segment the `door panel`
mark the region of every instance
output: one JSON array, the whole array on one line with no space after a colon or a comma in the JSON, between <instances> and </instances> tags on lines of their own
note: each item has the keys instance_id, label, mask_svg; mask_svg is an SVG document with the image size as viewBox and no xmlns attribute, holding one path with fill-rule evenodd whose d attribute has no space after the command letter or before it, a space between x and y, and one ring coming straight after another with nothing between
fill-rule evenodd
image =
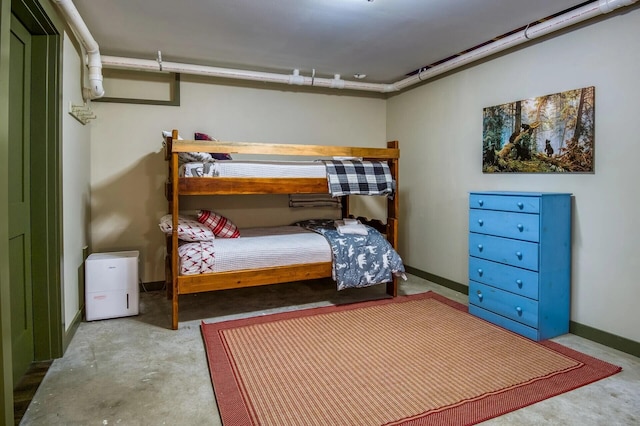
<instances>
[{"instance_id":1,"label":"door panel","mask_svg":"<svg viewBox=\"0 0 640 426\"><path fill-rule=\"evenodd\" d=\"M30 184L30 114L31 36L16 18L12 15L10 45L9 142L9 239L12 344L13 378L16 385L34 359L31 268Z\"/></svg>"}]
</instances>

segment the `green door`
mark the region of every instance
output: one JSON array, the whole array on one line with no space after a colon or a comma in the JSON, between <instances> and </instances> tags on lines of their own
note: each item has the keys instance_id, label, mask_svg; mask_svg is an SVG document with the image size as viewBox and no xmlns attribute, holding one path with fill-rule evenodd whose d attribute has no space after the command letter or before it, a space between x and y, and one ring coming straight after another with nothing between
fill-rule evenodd
<instances>
[{"instance_id":1,"label":"green door","mask_svg":"<svg viewBox=\"0 0 640 426\"><path fill-rule=\"evenodd\" d=\"M12 353L14 386L18 382L34 359L31 268L30 182L30 114L31 36L20 22L12 15L10 48L9 141L9 239Z\"/></svg>"}]
</instances>

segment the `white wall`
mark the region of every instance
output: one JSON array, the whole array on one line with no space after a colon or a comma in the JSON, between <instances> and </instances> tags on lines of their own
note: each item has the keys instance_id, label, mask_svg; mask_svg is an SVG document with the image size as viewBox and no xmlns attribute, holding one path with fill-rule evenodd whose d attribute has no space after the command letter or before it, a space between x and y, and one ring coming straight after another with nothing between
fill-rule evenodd
<instances>
[{"instance_id":1,"label":"white wall","mask_svg":"<svg viewBox=\"0 0 640 426\"><path fill-rule=\"evenodd\" d=\"M638 155L637 102L640 97L640 47L640 7L593 23L438 79L388 100L387 138L401 140L401 215L400 250L407 265L467 285L468 192L475 190L500 190L570 192L574 193L571 320L636 341L640 341L640 312L637 308L640 293L635 266L640 254L637 238L637 220L640 203ZM570 175L550 174L483 174L481 170L482 156L482 109L486 107L587 86L596 86L595 173Z\"/></svg>"},{"instance_id":2,"label":"white wall","mask_svg":"<svg viewBox=\"0 0 640 426\"><path fill-rule=\"evenodd\" d=\"M382 99L349 96L339 92L335 94L311 94L286 86L269 89L241 87L216 83L204 78L181 76L181 107L104 103L94 103L93 107L98 116L91 129L91 236L93 252L135 249L141 251L142 281L147 282L164 281L164 237L157 225L159 218L167 212L167 203L164 195L167 167L161 145L161 131L177 128L185 139L193 139L194 131L204 132L221 140L329 145L386 146L386 101ZM211 208L227 216L240 226L273 225L288 224L294 220L316 216L314 212L289 209L287 196L247 196L241 197L221 196L202 200L201 196L184 203L187 209ZM323 211L322 216L335 215L335 211Z\"/></svg>"},{"instance_id":3,"label":"white wall","mask_svg":"<svg viewBox=\"0 0 640 426\"><path fill-rule=\"evenodd\" d=\"M62 262L63 306L65 329L69 328L75 316L79 314L81 305L85 302L81 298L81 278L83 259L83 249L88 243L90 212L89 208L90 192L89 184L90 174L90 135L89 126L85 126L68 114L69 103L82 104L81 88L82 64L81 58L66 32L63 37L62 80L62 186L62 219L63 257Z\"/></svg>"}]
</instances>

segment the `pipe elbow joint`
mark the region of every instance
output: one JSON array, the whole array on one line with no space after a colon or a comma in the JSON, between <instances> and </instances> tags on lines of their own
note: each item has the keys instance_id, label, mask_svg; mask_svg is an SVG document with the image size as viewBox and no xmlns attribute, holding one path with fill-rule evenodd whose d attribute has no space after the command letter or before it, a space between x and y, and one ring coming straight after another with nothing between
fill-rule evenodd
<instances>
[{"instance_id":1,"label":"pipe elbow joint","mask_svg":"<svg viewBox=\"0 0 640 426\"><path fill-rule=\"evenodd\" d=\"M381 91L383 93L387 93L394 92L399 90L397 86L394 84L384 84Z\"/></svg>"},{"instance_id":2,"label":"pipe elbow joint","mask_svg":"<svg viewBox=\"0 0 640 426\"><path fill-rule=\"evenodd\" d=\"M105 93L101 82L91 82L91 87L84 87L82 91L83 98L85 102L89 100L97 99L103 97Z\"/></svg>"},{"instance_id":3,"label":"pipe elbow joint","mask_svg":"<svg viewBox=\"0 0 640 426\"><path fill-rule=\"evenodd\" d=\"M103 80L102 69L101 63L98 57L98 65L90 63L89 68L88 80L89 80L90 87L88 88L90 95L87 97L85 93L83 93L87 99L95 99L100 98L104 96Z\"/></svg>"},{"instance_id":4,"label":"pipe elbow joint","mask_svg":"<svg viewBox=\"0 0 640 426\"><path fill-rule=\"evenodd\" d=\"M85 87L83 91L83 96L85 100L95 99L103 97L105 93L103 86L103 77L100 71L100 69L96 70L92 67L89 72L88 81L89 79L89 87Z\"/></svg>"},{"instance_id":5,"label":"pipe elbow joint","mask_svg":"<svg viewBox=\"0 0 640 426\"><path fill-rule=\"evenodd\" d=\"M90 87L83 88L83 99L88 100L97 99L103 97L105 93L102 83L102 81L90 81Z\"/></svg>"}]
</instances>

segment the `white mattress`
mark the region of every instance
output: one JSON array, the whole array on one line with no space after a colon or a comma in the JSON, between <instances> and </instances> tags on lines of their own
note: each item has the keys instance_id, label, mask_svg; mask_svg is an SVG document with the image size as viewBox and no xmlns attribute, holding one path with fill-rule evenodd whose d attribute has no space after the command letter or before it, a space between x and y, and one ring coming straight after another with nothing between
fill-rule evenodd
<instances>
[{"instance_id":1,"label":"white mattress","mask_svg":"<svg viewBox=\"0 0 640 426\"><path fill-rule=\"evenodd\" d=\"M205 272L218 272L269 267L322 262L330 262L332 258L330 245L322 235L307 230L297 226L280 226L240 229L240 238L218 238L206 244L213 244L214 255L213 265L203 265L202 271L197 271L191 266L188 271L181 267L181 274L191 274ZM187 243L194 250L201 250L201 243ZM182 251L189 251L186 244L181 246Z\"/></svg>"},{"instance_id":2,"label":"white mattress","mask_svg":"<svg viewBox=\"0 0 640 426\"><path fill-rule=\"evenodd\" d=\"M304 161L251 161L229 160L222 160L211 163L188 163L180 167L180 177L211 177L215 176L226 177L250 177L283 178L291 177L296 178L326 178L326 167L322 162Z\"/></svg>"}]
</instances>

